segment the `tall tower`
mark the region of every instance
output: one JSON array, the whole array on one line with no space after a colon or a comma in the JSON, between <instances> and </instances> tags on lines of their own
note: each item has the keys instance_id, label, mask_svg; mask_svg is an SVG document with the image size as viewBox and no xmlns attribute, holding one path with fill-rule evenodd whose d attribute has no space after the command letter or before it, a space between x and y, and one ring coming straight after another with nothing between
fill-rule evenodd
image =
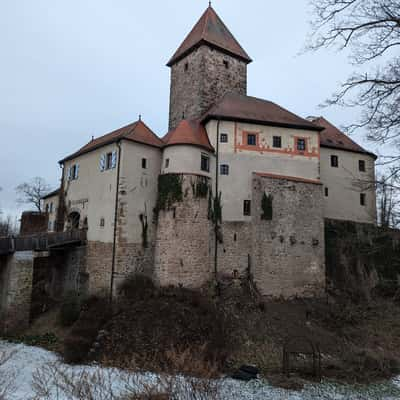
<instances>
[{"instance_id":1,"label":"tall tower","mask_svg":"<svg viewBox=\"0 0 400 400\"><path fill-rule=\"evenodd\" d=\"M171 69L170 97L169 128L174 129L182 119L196 119L200 117L217 101L227 92L234 92L246 95L247 91L247 65L252 61L248 55L210 5L197 23L167 64Z\"/></svg>"}]
</instances>

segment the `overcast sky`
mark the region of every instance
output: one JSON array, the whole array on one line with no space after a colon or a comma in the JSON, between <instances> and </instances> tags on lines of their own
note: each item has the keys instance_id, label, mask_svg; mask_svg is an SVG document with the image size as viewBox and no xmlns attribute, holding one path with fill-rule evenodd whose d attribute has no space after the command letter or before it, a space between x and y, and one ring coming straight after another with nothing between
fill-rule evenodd
<instances>
[{"instance_id":1,"label":"overcast sky","mask_svg":"<svg viewBox=\"0 0 400 400\"><path fill-rule=\"evenodd\" d=\"M6 214L21 212L15 203L15 186L36 176L43 177L56 189L60 175L58 160L76 150L90 140L92 135L99 136L134 121L141 113L146 123L160 136L166 133L168 120L169 70L165 64L207 7L208 0L167 0L159 1L117 0L0 0L0 137L1 141L0 206ZM273 101L303 117L310 115L323 115L339 126L348 123L357 117L354 110L332 108L320 110L319 106L353 70L345 54L326 50L299 56L309 31L310 10L308 0L215 0L212 5L254 61L248 68L248 94ZM354 138L364 144L359 135ZM371 143L365 145L372 151Z\"/></svg>"}]
</instances>

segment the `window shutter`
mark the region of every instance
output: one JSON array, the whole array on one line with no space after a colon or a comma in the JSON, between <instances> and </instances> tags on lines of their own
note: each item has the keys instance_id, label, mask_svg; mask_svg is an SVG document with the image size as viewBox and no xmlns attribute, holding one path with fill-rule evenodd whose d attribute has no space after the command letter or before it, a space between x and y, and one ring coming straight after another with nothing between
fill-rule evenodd
<instances>
[{"instance_id":1,"label":"window shutter","mask_svg":"<svg viewBox=\"0 0 400 400\"><path fill-rule=\"evenodd\" d=\"M105 169L106 155L104 154L102 154L100 158L99 167L101 172L103 172Z\"/></svg>"},{"instance_id":2,"label":"window shutter","mask_svg":"<svg viewBox=\"0 0 400 400\"><path fill-rule=\"evenodd\" d=\"M75 170L75 175L74 179L78 179L79 175L79 165L77 162Z\"/></svg>"},{"instance_id":3,"label":"window shutter","mask_svg":"<svg viewBox=\"0 0 400 400\"><path fill-rule=\"evenodd\" d=\"M112 167L113 169L116 168L117 160L117 153L118 152L114 151L112 153Z\"/></svg>"},{"instance_id":4,"label":"window shutter","mask_svg":"<svg viewBox=\"0 0 400 400\"><path fill-rule=\"evenodd\" d=\"M67 179L68 181L71 180L71 167L68 167L67 174Z\"/></svg>"}]
</instances>

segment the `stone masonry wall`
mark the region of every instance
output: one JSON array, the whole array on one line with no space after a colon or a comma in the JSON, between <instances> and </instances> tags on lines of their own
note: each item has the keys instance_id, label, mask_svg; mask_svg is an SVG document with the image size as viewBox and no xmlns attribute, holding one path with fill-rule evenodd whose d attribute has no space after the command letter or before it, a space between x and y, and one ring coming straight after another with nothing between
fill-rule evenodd
<instances>
[{"instance_id":1,"label":"stone masonry wall","mask_svg":"<svg viewBox=\"0 0 400 400\"><path fill-rule=\"evenodd\" d=\"M32 291L33 269L33 253L29 251L27 252L17 252L10 256L6 257L1 257L0 264L0 332L11 333L18 333L28 326L30 317L31 295Z\"/></svg>"},{"instance_id":2,"label":"stone masonry wall","mask_svg":"<svg viewBox=\"0 0 400 400\"><path fill-rule=\"evenodd\" d=\"M158 225L155 253L155 270L154 274L156 282L162 286L172 285L177 286L181 285L191 288L199 288L211 279L212 275L210 260L210 222L208 218L208 198L195 198L192 188L192 182L198 178L194 175L183 175L182 189L184 194L182 202L177 202L171 206L169 210L159 210Z\"/></svg>"},{"instance_id":3,"label":"stone masonry wall","mask_svg":"<svg viewBox=\"0 0 400 400\"><path fill-rule=\"evenodd\" d=\"M187 119L195 119L199 118L216 102L227 92L235 92L246 95L247 91L247 67L246 63L207 46L203 45L175 64L171 68L170 97L170 106L169 129L173 129L177 126L184 116ZM225 66L224 61L228 61L228 67Z\"/></svg>"},{"instance_id":4,"label":"stone masonry wall","mask_svg":"<svg viewBox=\"0 0 400 400\"><path fill-rule=\"evenodd\" d=\"M317 184L258 176L253 173L252 214L252 239L253 248L251 265L255 283L262 294L268 296L289 298L294 296L305 297L322 294L325 288L324 231L322 186ZM262 211L262 200L264 192L273 196L272 206L273 214L272 220L261 220Z\"/></svg>"}]
</instances>

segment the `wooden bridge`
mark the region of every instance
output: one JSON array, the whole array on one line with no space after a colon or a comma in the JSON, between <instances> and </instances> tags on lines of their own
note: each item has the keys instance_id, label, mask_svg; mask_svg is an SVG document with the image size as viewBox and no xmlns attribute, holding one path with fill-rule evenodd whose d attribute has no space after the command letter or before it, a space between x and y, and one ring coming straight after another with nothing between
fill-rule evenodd
<instances>
[{"instance_id":1,"label":"wooden bridge","mask_svg":"<svg viewBox=\"0 0 400 400\"><path fill-rule=\"evenodd\" d=\"M70 245L77 245L86 242L86 230L70 230L65 232L43 233L33 234L33 235L9 237L0 237L0 255L7 255L19 251L46 251L53 248L62 247Z\"/></svg>"}]
</instances>

